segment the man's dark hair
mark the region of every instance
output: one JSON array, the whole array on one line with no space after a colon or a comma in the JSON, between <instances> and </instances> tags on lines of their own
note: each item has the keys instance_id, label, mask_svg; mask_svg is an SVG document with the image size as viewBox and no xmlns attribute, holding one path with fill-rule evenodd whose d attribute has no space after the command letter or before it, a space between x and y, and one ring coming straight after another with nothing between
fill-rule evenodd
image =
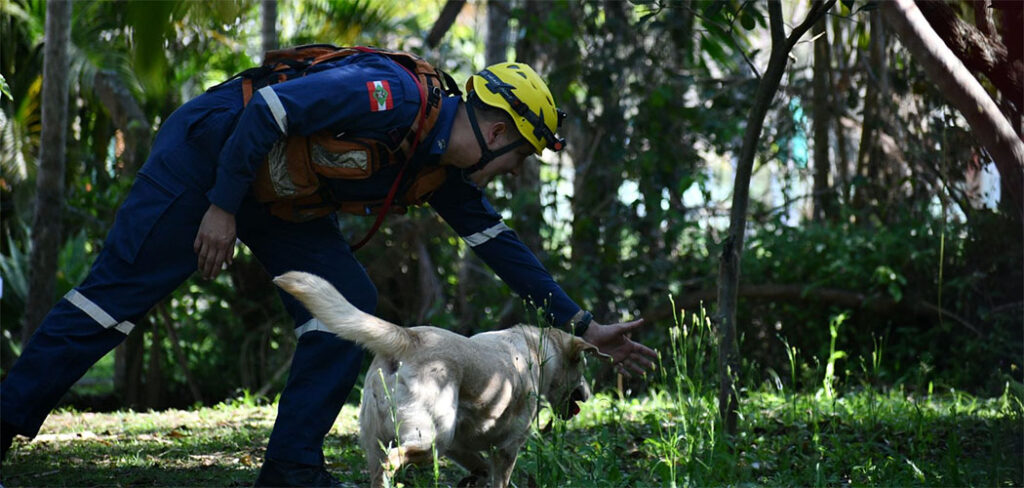
<instances>
[{"instance_id":1,"label":"man's dark hair","mask_svg":"<svg viewBox=\"0 0 1024 488\"><path fill-rule=\"evenodd\" d=\"M499 108L488 105L477 100L473 105L473 109L475 109L478 119L485 122L504 122L514 128L518 129L511 117L506 111Z\"/></svg>"}]
</instances>

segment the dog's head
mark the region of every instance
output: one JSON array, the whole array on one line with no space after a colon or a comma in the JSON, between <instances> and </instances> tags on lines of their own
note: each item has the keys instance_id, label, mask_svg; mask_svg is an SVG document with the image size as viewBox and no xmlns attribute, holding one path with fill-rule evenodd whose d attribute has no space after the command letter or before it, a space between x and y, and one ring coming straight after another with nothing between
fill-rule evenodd
<instances>
[{"instance_id":1,"label":"dog's head","mask_svg":"<svg viewBox=\"0 0 1024 488\"><path fill-rule=\"evenodd\" d=\"M591 391L584 376L585 356L594 355L604 358L609 356L599 353L597 347L579 338L557 329L548 329L552 351L548 355L541 373L548 375L544 394L556 415L563 419L569 419L579 413L580 409L579 403L586 401L591 397Z\"/></svg>"}]
</instances>

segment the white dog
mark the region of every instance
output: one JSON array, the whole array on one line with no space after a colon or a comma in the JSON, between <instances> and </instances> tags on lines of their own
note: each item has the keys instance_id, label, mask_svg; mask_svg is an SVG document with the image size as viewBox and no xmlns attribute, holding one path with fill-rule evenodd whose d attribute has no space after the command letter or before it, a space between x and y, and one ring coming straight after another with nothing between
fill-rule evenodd
<instances>
[{"instance_id":1,"label":"white dog","mask_svg":"<svg viewBox=\"0 0 1024 488\"><path fill-rule=\"evenodd\" d=\"M471 472L469 480L486 476L491 487L506 488L520 449L527 438L529 426L536 413L540 396L544 396L558 415L566 420L580 411L577 403L590 398L590 391L582 375L583 353L597 353L596 347L561 330L521 325L506 330L483 333L468 337L431 326L403 328L356 309L326 280L307 273L289 272L274 279L276 284L299 299L318 320L340 337L358 343L376 355L366 377L360 413L360 436L373 486L380 487L404 464L432 462L434 455L447 456Z\"/></svg>"}]
</instances>

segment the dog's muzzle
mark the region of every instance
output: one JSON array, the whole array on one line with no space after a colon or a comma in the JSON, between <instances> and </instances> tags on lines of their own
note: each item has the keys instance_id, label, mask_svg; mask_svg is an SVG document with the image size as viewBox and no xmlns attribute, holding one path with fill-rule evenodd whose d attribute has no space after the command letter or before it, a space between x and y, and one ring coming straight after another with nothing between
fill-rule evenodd
<instances>
[{"instance_id":1,"label":"dog's muzzle","mask_svg":"<svg viewBox=\"0 0 1024 488\"><path fill-rule=\"evenodd\" d=\"M563 409L558 412L561 419L566 420L570 419L577 415L580 411L579 403L587 400L589 396L585 387L580 386L572 391Z\"/></svg>"}]
</instances>

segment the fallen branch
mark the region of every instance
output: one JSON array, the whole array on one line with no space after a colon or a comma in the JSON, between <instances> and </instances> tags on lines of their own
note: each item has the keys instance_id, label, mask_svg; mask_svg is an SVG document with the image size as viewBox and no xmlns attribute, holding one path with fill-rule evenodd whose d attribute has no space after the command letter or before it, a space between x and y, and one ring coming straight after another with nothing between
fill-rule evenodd
<instances>
[{"instance_id":1,"label":"fallen branch","mask_svg":"<svg viewBox=\"0 0 1024 488\"><path fill-rule=\"evenodd\" d=\"M949 319L959 324L979 337L984 337L980 329L967 320L936 305L923 300L905 300L897 301L890 297L832 288L818 288L806 285L792 284L760 284L758 285L740 285L738 292L739 298L783 302L814 302L854 309L861 309L881 314L894 313L907 313L939 319ZM717 290L709 289L685 294L674 299L676 309L694 310L703 305L707 308L717 298ZM656 322L673 317L673 311L669 309L659 309L643 315L648 322Z\"/></svg>"}]
</instances>

